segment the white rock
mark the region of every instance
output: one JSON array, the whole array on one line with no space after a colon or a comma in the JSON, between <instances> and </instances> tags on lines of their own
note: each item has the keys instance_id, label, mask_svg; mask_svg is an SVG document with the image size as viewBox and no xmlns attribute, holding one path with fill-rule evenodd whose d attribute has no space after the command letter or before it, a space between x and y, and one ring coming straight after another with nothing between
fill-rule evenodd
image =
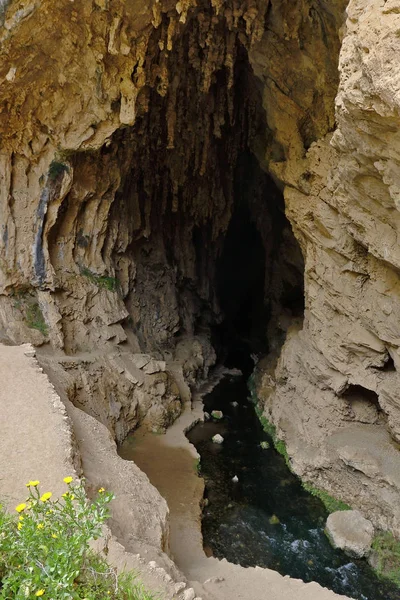
<instances>
[{"instance_id":1,"label":"white rock","mask_svg":"<svg viewBox=\"0 0 400 600\"><path fill-rule=\"evenodd\" d=\"M231 406L236 407L238 406L238 402L234 401L232 403L231 401Z\"/></svg>"},{"instance_id":2,"label":"white rock","mask_svg":"<svg viewBox=\"0 0 400 600\"><path fill-rule=\"evenodd\" d=\"M232 478L232 482L237 483L239 480L237 476L236 475Z\"/></svg>"},{"instance_id":3,"label":"white rock","mask_svg":"<svg viewBox=\"0 0 400 600\"><path fill-rule=\"evenodd\" d=\"M174 585L174 587L175 593L178 594L187 587L185 582L179 582Z\"/></svg>"},{"instance_id":4,"label":"white rock","mask_svg":"<svg viewBox=\"0 0 400 600\"><path fill-rule=\"evenodd\" d=\"M359 511L355 510L349 510L347 511L338 511L333 513L328 517L325 530L333 546L341 549L351 557L360 558L368 555L369 553L374 534L374 528L371 522L363 517Z\"/></svg>"},{"instance_id":5,"label":"white rock","mask_svg":"<svg viewBox=\"0 0 400 600\"><path fill-rule=\"evenodd\" d=\"M196 595L194 590L193 588L189 588L183 592L183 600L194 600Z\"/></svg>"},{"instance_id":6,"label":"white rock","mask_svg":"<svg viewBox=\"0 0 400 600\"><path fill-rule=\"evenodd\" d=\"M218 444L222 444L224 442L224 438L219 434L217 434L212 437L212 439L213 443Z\"/></svg>"}]
</instances>

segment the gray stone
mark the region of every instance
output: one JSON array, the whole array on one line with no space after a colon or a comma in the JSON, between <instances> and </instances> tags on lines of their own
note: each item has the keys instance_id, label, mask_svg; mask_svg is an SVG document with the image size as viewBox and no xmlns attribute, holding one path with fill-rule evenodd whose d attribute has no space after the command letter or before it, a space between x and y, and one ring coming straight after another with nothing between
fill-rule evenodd
<instances>
[{"instance_id":1,"label":"gray stone","mask_svg":"<svg viewBox=\"0 0 400 600\"><path fill-rule=\"evenodd\" d=\"M224 442L224 438L219 434L217 434L212 437L212 439L213 443L218 444L222 444Z\"/></svg>"},{"instance_id":2,"label":"gray stone","mask_svg":"<svg viewBox=\"0 0 400 600\"><path fill-rule=\"evenodd\" d=\"M363 517L359 511L355 510L349 510L347 511L338 511L333 513L328 517L325 531L333 547L341 549L352 558L361 558L369 554L374 534L374 528L371 522Z\"/></svg>"}]
</instances>

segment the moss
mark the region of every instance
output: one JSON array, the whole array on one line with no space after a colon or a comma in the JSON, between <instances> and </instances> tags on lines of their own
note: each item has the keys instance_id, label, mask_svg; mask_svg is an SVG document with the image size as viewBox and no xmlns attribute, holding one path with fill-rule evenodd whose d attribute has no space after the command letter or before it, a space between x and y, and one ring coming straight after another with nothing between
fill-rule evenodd
<instances>
[{"instance_id":1,"label":"moss","mask_svg":"<svg viewBox=\"0 0 400 600\"><path fill-rule=\"evenodd\" d=\"M251 400L255 406L255 411L264 430L272 439L274 446L278 453L282 455L289 470L293 472L291 462L287 450L285 442L277 437L276 427L264 416L257 397L254 377L253 375L249 378L248 387L251 394ZM302 482L303 488L312 495L320 499L329 513L344 510L349 510L352 508L340 500L336 499L323 490L316 488L305 482Z\"/></svg>"},{"instance_id":2,"label":"moss","mask_svg":"<svg viewBox=\"0 0 400 600\"><path fill-rule=\"evenodd\" d=\"M65 163L57 161L58 160L53 160L49 166L48 177L51 181L55 181L58 177L60 175L65 172L69 172L69 167Z\"/></svg>"},{"instance_id":3,"label":"moss","mask_svg":"<svg viewBox=\"0 0 400 600\"><path fill-rule=\"evenodd\" d=\"M101 276L94 273L85 267L81 269L81 274L89 279L92 283L96 285L100 288L106 289L112 292L117 292L120 287L119 281L116 278L107 276Z\"/></svg>"},{"instance_id":4,"label":"moss","mask_svg":"<svg viewBox=\"0 0 400 600\"><path fill-rule=\"evenodd\" d=\"M391 533L387 532L382 532L375 536L372 544L373 556L371 563L375 571L379 577L387 579L391 581L395 584L400 587L400 541L395 539Z\"/></svg>"},{"instance_id":5,"label":"moss","mask_svg":"<svg viewBox=\"0 0 400 600\"><path fill-rule=\"evenodd\" d=\"M288 468L292 471L292 467L291 465L290 458L287 451L285 442L277 437L276 428L262 413L262 411L258 404L255 407L255 411L264 430L268 435L272 438L273 444L278 453L282 455Z\"/></svg>"},{"instance_id":6,"label":"moss","mask_svg":"<svg viewBox=\"0 0 400 600\"><path fill-rule=\"evenodd\" d=\"M342 501L335 498L331 496L323 490L314 487L310 484L306 482L302 482L302 485L305 490L312 495L320 499L329 513L337 512L338 511L351 510L351 507Z\"/></svg>"}]
</instances>

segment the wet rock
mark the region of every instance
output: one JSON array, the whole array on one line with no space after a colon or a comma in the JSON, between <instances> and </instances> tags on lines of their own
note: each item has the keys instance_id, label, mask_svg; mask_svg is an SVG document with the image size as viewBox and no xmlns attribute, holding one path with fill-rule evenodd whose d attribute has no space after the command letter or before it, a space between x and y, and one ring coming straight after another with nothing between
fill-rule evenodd
<instances>
[{"instance_id":1,"label":"wet rock","mask_svg":"<svg viewBox=\"0 0 400 600\"><path fill-rule=\"evenodd\" d=\"M236 407L238 406L238 402L234 401L232 403L231 401L231 405L232 407Z\"/></svg>"},{"instance_id":2,"label":"wet rock","mask_svg":"<svg viewBox=\"0 0 400 600\"><path fill-rule=\"evenodd\" d=\"M212 439L213 443L218 444L222 444L224 442L224 438L219 434L217 434L212 437Z\"/></svg>"},{"instance_id":3,"label":"wet rock","mask_svg":"<svg viewBox=\"0 0 400 600\"><path fill-rule=\"evenodd\" d=\"M238 483L239 480L237 476L236 475L232 478L232 482L237 483Z\"/></svg>"},{"instance_id":4,"label":"wet rock","mask_svg":"<svg viewBox=\"0 0 400 600\"><path fill-rule=\"evenodd\" d=\"M210 414L208 412L204 412L204 421L206 422L210 420L211 418Z\"/></svg>"},{"instance_id":5,"label":"wet rock","mask_svg":"<svg viewBox=\"0 0 400 600\"><path fill-rule=\"evenodd\" d=\"M269 522L272 525L276 525L280 523L280 521L278 517L274 514L270 517Z\"/></svg>"},{"instance_id":6,"label":"wet rock","mask_svg":"<svg viewBox=\"0 0 400 600\"><path fill-rule=\"evenodd\" d=\"M357 558L361 558L369 554L374 534L374 528L371 522L363 517L359 511L355 510L339 511L333 513L328 517L326 525L326 533L331 543L334 547L342 550L351 557Z\"/></svg>"},{"instance_id":7,"label":"wet rock","mask_svg":"<svg viewBox=\"0 0 400 600\"><path fill-rule=\"evenodd\" d=\"M214 410L211 412L211 416L215 419L218 420L221 420L223 417L223 412L219 410Z\"/></svg>"},{"instance_id":8,"label":"wet rock","mask_svg":"<svg viewBox=\"0 0 400 600\"><path fill-rule=\"evenodd\" d=\"M263 442L260 442L260 446L262 449L266 449L270 448L270 446L269 442L265 441L261 441Z\"/></svg>"}]
</instances>

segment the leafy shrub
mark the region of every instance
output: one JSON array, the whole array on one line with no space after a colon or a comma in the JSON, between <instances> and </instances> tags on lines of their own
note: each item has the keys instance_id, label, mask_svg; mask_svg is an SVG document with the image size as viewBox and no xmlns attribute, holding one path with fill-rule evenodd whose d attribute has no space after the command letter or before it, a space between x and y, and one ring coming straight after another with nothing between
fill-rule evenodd
<instances>
[{"instance_id":1,"label":"leafy shrub","mask_svg":"<svg viewBox=\"0 0 400 600\"><path fill-rule=\"evenodd\" d=\"M45 600L103 600L107 598L114 600L149 600L150 596L144 592L141 586L135 583L133 575L117 575L115 569L111 568L103 557L90 550L89 541L100 537L102 525L109 515L108 506L114 495L101 488L93 502L88 501L81 483L73 483L72 477L66 477L67 490L59 500L53 500L50 492L40 493L38 481L30 481L27 485L29 492L28 499L16 507L19 517L14 517L6 513L4 509L0 508L0 599L5 600L18 600L41 597Z\"/></svg>"}]
</instances>

